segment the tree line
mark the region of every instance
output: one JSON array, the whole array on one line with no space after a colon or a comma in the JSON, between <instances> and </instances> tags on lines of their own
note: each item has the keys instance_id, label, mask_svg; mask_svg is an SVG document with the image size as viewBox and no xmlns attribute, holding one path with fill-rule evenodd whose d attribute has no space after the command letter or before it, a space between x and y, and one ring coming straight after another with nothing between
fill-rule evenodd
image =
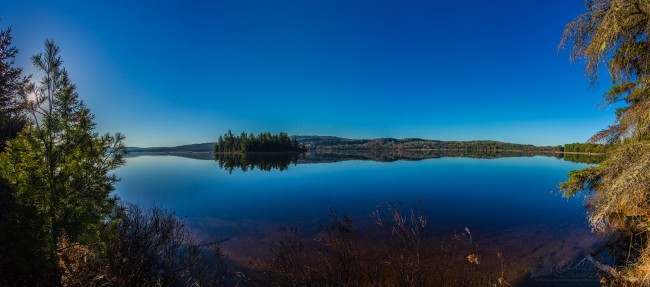
<instances>
[{"instance_id":1,"label":"tree line","mask_svg":"<svg viewBox=\"0 0 650 287\"><path fill-rule=\"evenodd\" d=\"M323 140L310 142L309 148L315 150L320 150L324 151L331 150L454 150L477 151L481 152L486 151L542 151L547 152L552 151L557 152L562 151L563 146L538 146L526 144L519 144L486 140L464 141L445 141L417 139L397 139L391 138L369 139L355 139L355 140L339 138L328 138Z\"/></svg>"},{"instance_id":2,"label":"tree line","mask_svg":"<svg viewBox=\"0 0 650 287\"><path fill-rule=\"evenodd\" d=\"M610 147L612 146L603 144L595 143L573 143L571 144L565 144L563 148L564 153L565 152L590 153L603 153L607 152Z\"/></svg>"},{"instance_id":3,"label":"tree line","mask_svg":"<svg viewBox=\"0 0 650 287\"><path fill-rule=\"evenodd\" d=\"M272 134L268 132L261 133L256 136L252 133L248 134L243 131L239 136L235 135L230 130L225 134L220 136L214 146L214 153L236 153L259 152L301 152L306 151L305 145L299 143L295 137L291 137L287 134L283 132L276 134Z\"/></svg>"}]
</instances>

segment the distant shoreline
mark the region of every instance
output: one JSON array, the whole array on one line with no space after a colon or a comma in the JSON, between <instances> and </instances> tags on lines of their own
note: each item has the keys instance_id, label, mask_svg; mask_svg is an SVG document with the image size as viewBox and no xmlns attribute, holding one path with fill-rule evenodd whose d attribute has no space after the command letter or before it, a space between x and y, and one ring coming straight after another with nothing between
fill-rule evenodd
<instances>
[{"instance_id":1,"label":"distant shoreline","mask_svg":"<svg viewBox=\"0 0 650 287\"><path fill-rule=\"evenodd\" d=\"M146 154L188 154L207 153L214 154L233 155L237 154L242 155L259 155L282 154L295 154L311 152L313 153L342 152L368 152L399 151L452 151L501 152L511 152L528 153L532 154L536 153L553 154L565 154L588 155L597 156L606 154L604 153L574 152L552 151L545 151L505 149L494 150L492 149L418 149L325 149L322 148L313 150L301 151L273 152L249 152L245 153L237 152L223 152L215 153L212 151L207 150L203 151L191 150L178 150L158 151L136 150L129 151L129 153Z\"/></svg>"},{"instance_id":2,"label":"distant shoreline","mask_svg":"<svg viewBox=\"0 0 650 287\"><path fill-rule=\"evenodd\" d=\"M607 149L586 144L577 143L553 146L538 146L530 144L521 144L495 141L491 140L451 141L430 140L417 138L396 139L392 138L360 139L353 139L330 136L294 136L293 138L307 149L299 150L283 149L287 151L253 151L243 152L238 149L227 152L223 148L219 154L227 155L229 154L270 155L274 153L281 154L297 154L305 152L323 152L327 153L338 152L363 152L372 153L387 152L391 153L410 152L425 152L429 153L442 152L488 152L492 153L505 152L513 152L529 154L581 155L601 156L605 154L592 151L603 151ZM131 147L127 149L133 153L142 154L146 152L159 154L172 153L187 153L214 152L216 143L212 142L200 143L169 147L151 147L145 148ZM569 145L568 151L564 150Z\"/></svg>"},{"instance_id":3,"label":"distant shoreline","mask_svg":"<svg viewBox=\"0 0 650 287\"><path fill-rule=\"evenodd\" d=\"M258 152L211 152L214 154L221 154L225 155L236 154L244 155L255 154L296 154L309 152L306 150L302 151L283 151L277 152L279 151Z\"/></svg>"},{"instance_id":4,"label":"distant shoreline","mask_svg":"<svg viewBox=\"0 0 650 287\"><path fill-rule=\"evenodd\" d=\"M555 152L558 153L567 154L571 154L588 155L604 155L607 153L600 153L584 152Z\"/></svg>"},{"instance_id":5,"label":"distant shoreline","mask_svg":"<svg viewBox=\"0 0 650 287\"><path fill-rule=\"evenodd\" d=\"M353 151L360 152L366 151L370 152L375 151L460 151L493 152L509 152L532 153L539 153L562 154L568 154L591 155L603 155L606 153L599 153L577 152L568 152L549 150L527 150L505 149L446 149L401 149L397 148L393 149L332 149L322 148L320 149L316 149L315 152L322 152L345 151Z\"/></svg>"}]
</instances>

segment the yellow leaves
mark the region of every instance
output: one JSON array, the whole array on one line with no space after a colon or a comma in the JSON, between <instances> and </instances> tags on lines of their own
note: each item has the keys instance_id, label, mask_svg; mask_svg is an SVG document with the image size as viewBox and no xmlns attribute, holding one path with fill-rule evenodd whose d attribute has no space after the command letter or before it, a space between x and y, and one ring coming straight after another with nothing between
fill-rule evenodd
<instances>
[{"instance_id":1,"label":"yellow leaves","mask_svg":"<svg viewBox=\"0 0 650 287\"><path fill-rule=\"evenodd\" d=\"M480 264L479 259L477 254L473 253L472 253L467 256L467 260L469 263L478 264L476 265Z\"/></svg>"},{"instance_id":2,"label":"yellow leaves","mask_svg":"<svg viewBox=\"0 0 650 287\"><path fill-rule=\"evenodd\" d=\"M606 52L605 51L607 47L607 42L602 42L602 43L599 50L600 50L600 53Z\"/></svg>"}]
</instances>

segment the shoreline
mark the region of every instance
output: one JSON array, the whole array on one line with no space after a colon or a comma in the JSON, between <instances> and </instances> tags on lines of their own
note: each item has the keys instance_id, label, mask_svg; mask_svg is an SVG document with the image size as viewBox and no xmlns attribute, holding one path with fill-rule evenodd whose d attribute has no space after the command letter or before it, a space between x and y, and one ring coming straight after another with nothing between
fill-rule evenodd
<instances>
[{"instance_id":1,"label":"shoreline","mask_svg":"<svg viewBox=\"0 0 650 287\"><path fill-rule=\"evenodd\" d=\"M318 152L333 152L338 151L345 152L349 151L362 152L372 152L395 151L456 151L479 152L509 152L532 153L561 154L569 154L592 155L597 156L607 154L605 153L598 153L576 152L553 151L551 150L527 150L505 149L493 150L495 149L326 149L328 148L318 149L318 148L313 151Z\"/></svg>"},{"instance_id":2,"label":"shoreline","mask_svg":"<svg viewBox=\"0 0 650 287\"><path fill-rule=\"evenodd\" d=\"M532 153L557 154L568 154L585 155L598 156L607 154L605 153L575 152L553 151L516 150L510 149L502 149L498 150L488 149L317 149L313 150L299 151L275 152L248 152L244 153L240 152L223 152L215 153L212 151L196 151L188 150L166 151L129 151L129 154L143 154L147 153L152 154L170 154L174 153L176 154L185 153L189 154L200 153L205 153L229 155L258 155L281 154L296 154L312 152L320 153L321 152L395 152L404 151L456 151L479 152L509 152Z\"/></svg>"}]
</instances>

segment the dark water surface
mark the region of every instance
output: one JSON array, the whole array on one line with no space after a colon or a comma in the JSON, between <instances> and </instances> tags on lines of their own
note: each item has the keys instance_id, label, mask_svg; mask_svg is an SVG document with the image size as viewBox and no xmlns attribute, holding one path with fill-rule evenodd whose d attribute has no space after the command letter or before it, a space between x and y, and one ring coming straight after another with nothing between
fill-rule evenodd
<instances>
[{"instance_id":1,"label":"dark water surface","mask_svg":"<svg viewBox=\"0 0 650 287\"><path fill-rule=\"evenodd\" d=\"M583 168L587 164L570 162L554 157L534 156L491 158L443 157L412 161L408 160L384 161L358 160L359 156L336 159L331 157L314 158L309 156L280 170L224 170L208 156L193 155L194 158L165 155L143 155L128 158L127 164L116 172L123 179L117 186L117 195L126 201L146 205L156 205L173 210L187 221L199 238L217 238L228 239L223 245L233 260L241 262L254 258L263 257L270 244L277 239L276 231L280 225L300 227L306 236L317 234L328 221L328 209L333 208L340 214L347 214L361 226L374 224L369 214L377 208L377 203L401 202L404 206L417 209L427 215L429 224L427 233L433 236L451 235L468 227L488 251L500 251L509 259L511 271L523 277L541 278L557 271L560 265L578 264L585 253L589 252L597 240L591 233L586 220L582 197L567 199L558 195L556 185L565 179L570 170ZM579 274L583 280L591 275Z\"/></svg>"}]
</instances>

